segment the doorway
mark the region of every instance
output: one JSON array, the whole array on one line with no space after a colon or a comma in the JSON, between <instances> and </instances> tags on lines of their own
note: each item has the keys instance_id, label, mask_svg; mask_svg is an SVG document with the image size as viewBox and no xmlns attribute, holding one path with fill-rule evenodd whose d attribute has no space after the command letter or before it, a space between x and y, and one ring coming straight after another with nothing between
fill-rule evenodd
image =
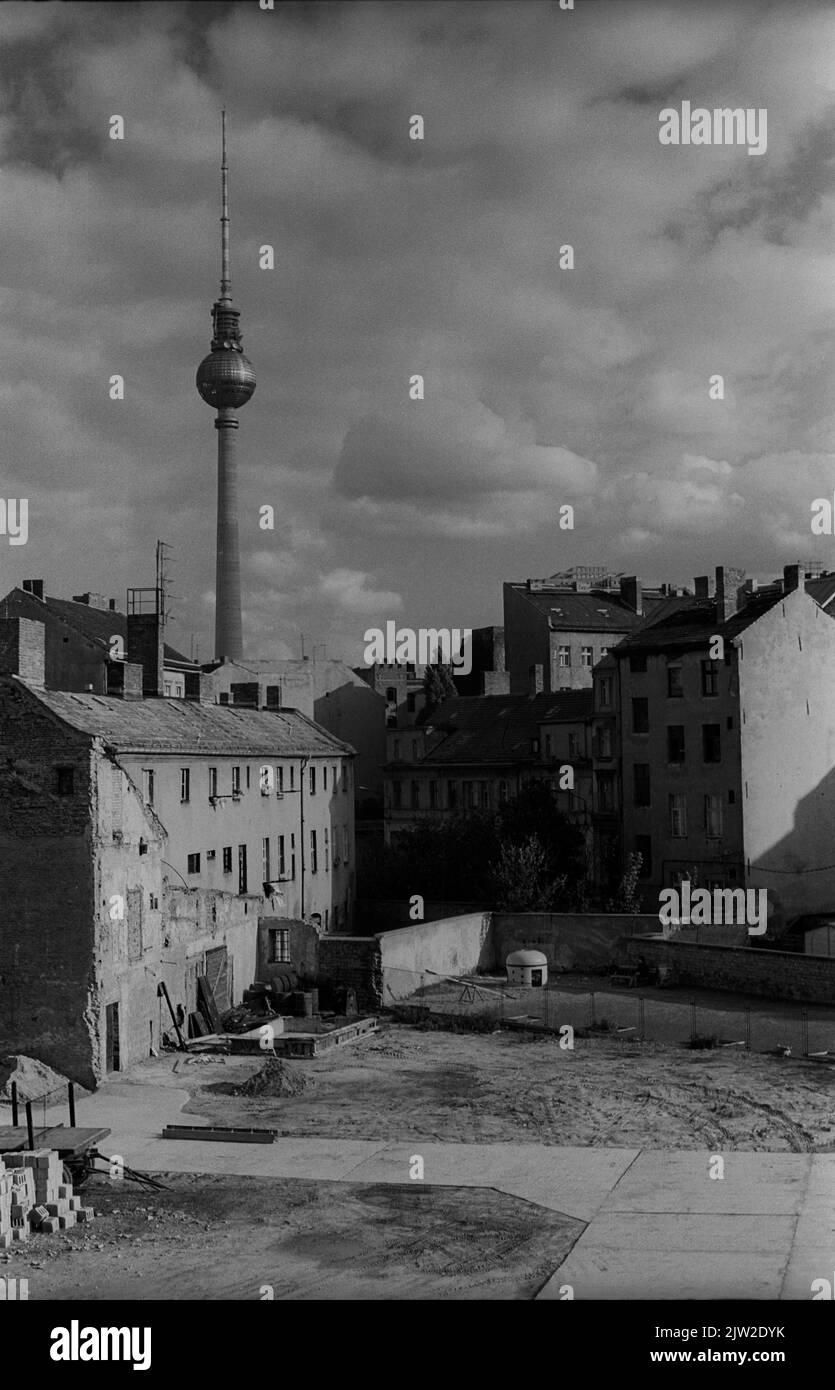
<instances>
[{"instance_id":1,"label":"doorway","mask_svg":"<svg viewBox=\"0 0 835 1390\"><path fill-rule=\"evenodd\" d=\"M119 1006L117 1002L106 1005L106 1015L105 1019L106 1031L106 1071L111 1072L118 1072L120 1067L119 1014Z\"/></svg>"}]
</instances>

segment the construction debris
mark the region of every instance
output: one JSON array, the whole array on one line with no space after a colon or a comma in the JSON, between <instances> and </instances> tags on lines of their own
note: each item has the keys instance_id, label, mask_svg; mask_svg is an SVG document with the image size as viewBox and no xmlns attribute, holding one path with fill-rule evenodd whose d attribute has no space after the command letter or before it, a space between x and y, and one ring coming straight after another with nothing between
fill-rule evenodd
<instances>
[{"instance_id":1,"label":"construction debris","mask_svg":"<svg viewBox=\"0 0 835 1390\"><path fill-rule=\"evenodd\" d=\"M262 1068L241 1084L232 1089L231 1094L242 1096L290 1097L301 1094L309 1083L306 1076L290 1064L278 1059L269 1059Z\"/></svg>"},{"instance_id":2,"label":"construction debris","mask_svg":"<svg viewBox=\"0 0 835 1390\"><path fill-rule=\"evenodd\" d=\"M13 1082L17 1084L17 1094L20 1101L35 1100L49 1092L61 1089L66 1091L67 1079L39 1060L22 1054L5 1056L0 1061L0 1096L11 1100ZM81 1088L76 1086L76 1094L81 1095L86 1094Z\"/></svg>"},{"instance_id":3,"label":"construction debris","mask_svg":"<svg viewBox=\"0 0 835 1390\"><path fill-rule=\"evenodd\" d=\"M63 1163L54 1149L0 1154L0 1249L7 1249L14 1243L28 1241L30 1229L46 1233L52 1233L92 1220L95 1213L74 1194L72 1184L64 1182Z\"/></svg>"}]
</instances>

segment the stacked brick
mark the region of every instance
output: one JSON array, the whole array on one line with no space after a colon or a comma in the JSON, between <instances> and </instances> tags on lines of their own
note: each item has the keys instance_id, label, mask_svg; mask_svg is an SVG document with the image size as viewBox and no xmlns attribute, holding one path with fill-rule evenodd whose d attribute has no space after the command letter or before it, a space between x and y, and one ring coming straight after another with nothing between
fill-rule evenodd
<instances>
[{"instance_id":1,"label":"stacked brick","mask_svg":"<svg viewBox=\"0 0 835 1390\"><path fill-rule=\"evenodd\" d=\"M94 1215L93 1208L83 1206L82 1199L74 1195L72 1185L63 1181L63 1164L55 1151L44 1150L0 1155L0 1249L6 1249L14 1243L27 1240L30 1229L51 1233L91 1220Z\"/></svg>"}]
</instances>

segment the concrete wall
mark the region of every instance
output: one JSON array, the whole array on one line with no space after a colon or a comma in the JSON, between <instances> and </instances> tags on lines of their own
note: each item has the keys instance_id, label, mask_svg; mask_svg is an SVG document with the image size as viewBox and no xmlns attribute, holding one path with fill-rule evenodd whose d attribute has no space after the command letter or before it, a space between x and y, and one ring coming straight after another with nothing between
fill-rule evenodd
<instances>
[{"instance_id":1,"label":"concrete wall","mask_svg":"<svg viewBox=\"0 0 835 1390\"><path fill-rule=\"evenodd\" d=\"M433 974L458 976L472 973L488 965L490 957L489 937L490 929L490 913L479 912L432 922L427 922L381 934L378 938L382 967L384 1003L406 997L425 984L439 983Z\"/></svg>"},{"instance_id":2,"label":"concrete wall","mask_svg":"<svg viewBox=\"0 0 835 1390\"><path fill-rule=\"evenodd\" d=\"M549 968L553 970L605 971L623 959L621 939L638 932L652 932L659 929L657 914L635 916L608 914L493 913L489 945L489 968L500 972L504 970L507 955L513 951L529 947L542 951L548 959Z\"/></svg>"},{"instance_id":3,"label":"concrete wall","mask_svg":"<svg viewBox=\"0 0 835 1390\"><path fill-rule=\"evenodd\" d=\"M835 908L835 869L811 873L808 869L833 865L835 836L835 707L832 695L835 684L835 623L804 590L795 590L741 635L738 662L742 724L744 853L750 864L748 886L767 888L771 922L777 927L795 915Z\"/></svg>"},{"instance_id":4,"label":"concrete wall","mask_svg":"<svg viewBox=\"0 0 835 1390\"><path fill-rule=\"evenodd\" d=\"M357 934L369 935L419 925L410 915L410 898L393 900L362 899L357 901L355 919ZM431 922L476 912L481 913L489 910L489 904L470 902L434 901L424 900L423 922Z\"/></svg>"},{"instance_id":5,"label":"concrete wall","mask_svg":"<svg viewBox=\"0 0 835 1390\"><path fill-rule=\"evenodd\" d=\"M379 939L374 937L325 936L321 938L319 944L319 969L318 980L320 985L342 985L355 989L357 1004L359 1011L373 1011L379 1008L383 1001L383 982Z\"/></svg>"},{"instance_id":6,"label":"concrete wall","mask_svg":"<svg viewBox=\"0 0 835 1390\"><path fill-rule=\"evenodd\" d=\"M272 903L276 916L297 917L320 913L324 929L351 925L355 876L353 832L354 807L349 759L335 755L311 758L305 771L303 793L300 759L277 760L156 754L123 756L121 760L142 795L144 769L154 769L154 809L169 836L166 858L191 886L238 893L238 847L247 845L247 892L260 893L263 880L263 839L270 840L270 878L279 879L280 839L283 835L285 870L291 875L295 858L295 876L282 884ZM260 793L260 767L269 761L275 770L274 788L279 788L279 767L283 767L284 796ZM218 770L218 793L226 799L209 802L209 767ZM181 802L181 769L190 769L190 801ZM241 799L231 800L233 767L240 767ZM302 909L302 839L300 797L304 796L304 913ZM311 871L310 831L317 833L317 873ZM200 873L188 873L188 855L200 853ZM232 848L232 872L223 872L223 847ZM316 765L316 793L310 794L309 770ZM324 789L324 769L328 771L328 788ZM338 769L337 788L334 792L334 769ZM208 850L214 850L215 860L206 859ZM325 832L329 849L325 854Z\"/></svg>"},{"instance_id":7,"label":"concrete wall","mask_svg":"<svg viewBox=\"0 0 835 1390\"><path fill-rule=\"evenodd\" d=\"M650 966L663 964L671 968L673 980L684 984L719 990L732 991L784 1000L796 1000L808 1003L835 1004L835 958L759 949L688 944L657 938L637 937L621 944L624 958L636 961L642 954Z\"/></svg>"}]
</instances>

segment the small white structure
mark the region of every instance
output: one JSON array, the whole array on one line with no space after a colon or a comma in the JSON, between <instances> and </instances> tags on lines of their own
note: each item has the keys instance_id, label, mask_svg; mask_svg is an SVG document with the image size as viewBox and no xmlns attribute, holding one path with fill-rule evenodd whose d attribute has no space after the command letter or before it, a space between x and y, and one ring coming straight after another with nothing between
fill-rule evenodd
<instances>
[{"instance_id":1,"label":"small white structure","mask_svg":"<svg viewBox=\"0 0 835 1390\"><path fill-rule=\"evenodd\" d=\"M506 959L508 983L525 986L540 987L547 983L547 957L542 952L532 949L523 949L510 953Z\"/></svg>"}]
</instances>

